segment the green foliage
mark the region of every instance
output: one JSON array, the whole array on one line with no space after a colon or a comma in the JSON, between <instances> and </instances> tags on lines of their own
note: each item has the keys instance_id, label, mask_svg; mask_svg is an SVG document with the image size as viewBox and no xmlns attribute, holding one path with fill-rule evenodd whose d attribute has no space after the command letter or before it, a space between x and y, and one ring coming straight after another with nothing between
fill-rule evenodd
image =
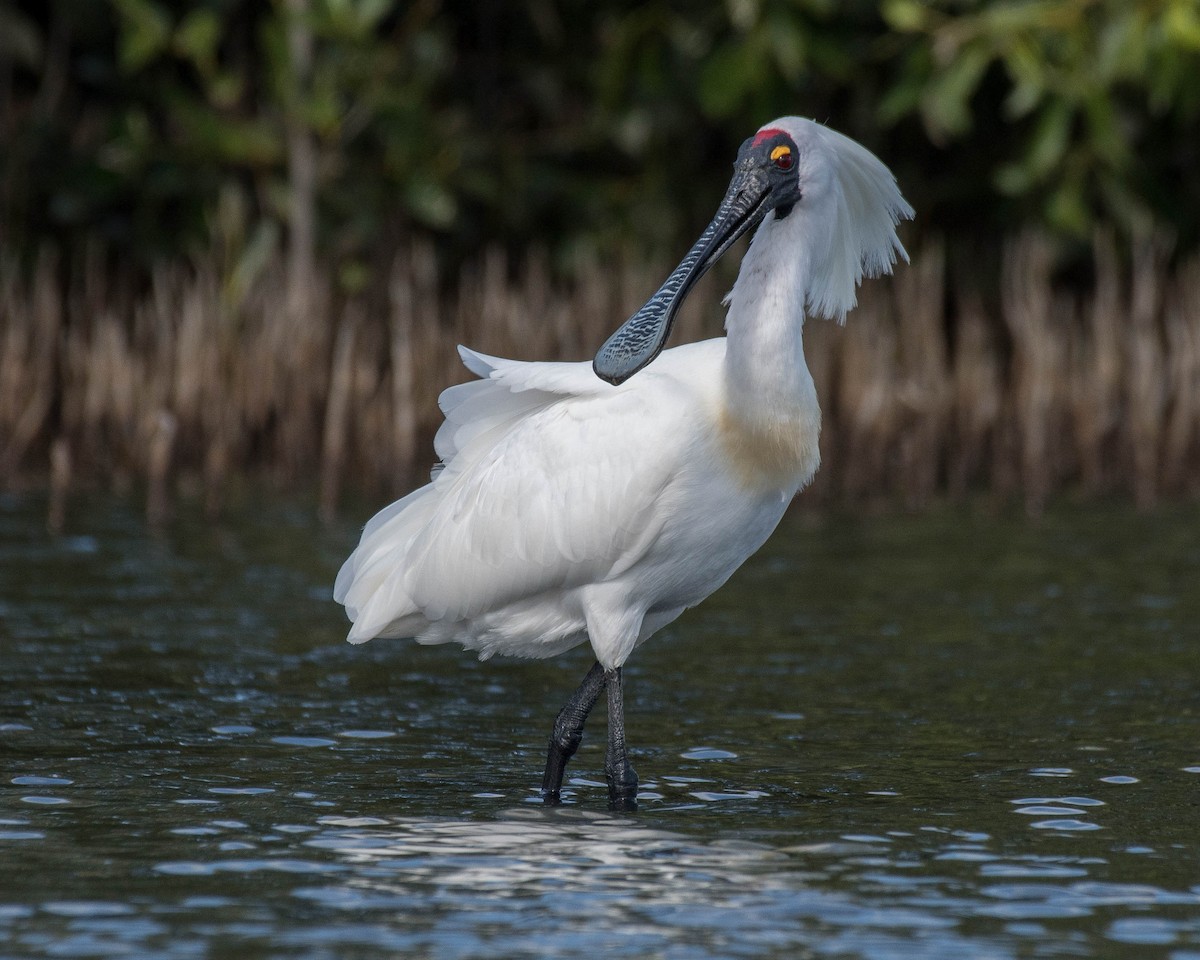
<instances>
[{"instance_id":1,"label":"green foliage","mask_svg":"<svg viewBox=\"0 0 1200 960\"><path fill-rule=\"evenodd\" d=\"M47 237L74 249L93 242L145 262L220 245L241 278L287 237L304 181L297 168L298 145L311 148L318 248L355 287L406 233L432 233L452 255L500 239L515 250L536 242L568 261L579 247L640 242L677 247L706 219L737 145L756 125L784 112L814 116L854 135L888 158L919 211L921 228L1004 236L1033 223L1081 237L1103 222L1128 230L1149 219L1173 224L1185 243L1198 240L1200 181L1194 174L1200 150L1200 0L847 0L734 0L701 6L677 0L534 0L522 5L478 4L457 0L108 0L28 0L0 9L0 231L10 247L31 251Z\"/></svg>"},{"instance_id":2,"label":"green foliage","mask_svg":"<svg viewBox=\"0 0 1200 960\"><path fill-rule=\"evenodd\" d=\"M1200 108L1200 4L1195 0L1013 0L991 3L886 1L881 8L888 25L911 40L901 80L881 102L880 113L886 123L917 112L932 143L990 139L998 148L989 181L1001 195L1023 200L1025 215L1073 235L1086 236L1100 219L1126 226L1153 219L1173 220L1181 231L1191 229L1200 197L1184 161L1193 160Z\"/></svg>"}]
</instances>

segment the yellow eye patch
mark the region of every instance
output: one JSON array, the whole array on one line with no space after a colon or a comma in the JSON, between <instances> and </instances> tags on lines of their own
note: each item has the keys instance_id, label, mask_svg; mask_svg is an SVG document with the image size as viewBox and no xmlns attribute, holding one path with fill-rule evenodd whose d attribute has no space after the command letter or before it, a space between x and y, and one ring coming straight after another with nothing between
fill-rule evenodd
<instances>
[{"instance_id":1,"label":"yellow eye patch","mask_svg":"<svg viewBox=\"0 0 1200 960\"><path fill-rule=\"evenodd\" d=\"M770 157L771 161L777 161L782 157L789 155L791 151L790 147L783 145L776 146L771 152Z\"/></svg>"}]
</instances>

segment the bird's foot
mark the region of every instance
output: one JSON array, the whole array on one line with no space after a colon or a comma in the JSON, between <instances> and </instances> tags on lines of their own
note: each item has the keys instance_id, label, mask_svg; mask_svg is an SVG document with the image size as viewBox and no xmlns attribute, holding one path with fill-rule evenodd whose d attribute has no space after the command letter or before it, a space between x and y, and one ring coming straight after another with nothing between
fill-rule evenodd
<instances>
[{"instance_id":1,"label":"bird's foot","mask_svg":"<svg viewBox=\"0 0 1200 960\"><path fill-rule=\"evenodd\" d=\"M550 739L547 760L541 789L542 801L548 805L556 805L561 802L560 793L566 766L570 759L575 753L581 741L581 736L578 732L573 735L559 735L558 729Z\"/></svg>"},{"instance_id":2,"label":"bird's foot","mask_svg":"<svg viewBox=\"0 0 1200 960\"><path fill-rule=\"evenodd\" d=\"M606 769L606 777L609 788L609 809L615 811L633 812L637 810L638 777L627 759L624 764L614 769Z\"/></svg>"},{"instance_id":3,"label":"bird's foot","mask_svg":"<svg viewBox=\"0 0 1200 960\"><path fill-rule=\"evenodd\" d=\"M605 673L598 661L591 668L580 685L558 714L549 742L541 794L544 804L548 806L561 805L560 793L566 766L577 750L581 742L584 724L607 682Z\"/></svg>"}]
</instances>

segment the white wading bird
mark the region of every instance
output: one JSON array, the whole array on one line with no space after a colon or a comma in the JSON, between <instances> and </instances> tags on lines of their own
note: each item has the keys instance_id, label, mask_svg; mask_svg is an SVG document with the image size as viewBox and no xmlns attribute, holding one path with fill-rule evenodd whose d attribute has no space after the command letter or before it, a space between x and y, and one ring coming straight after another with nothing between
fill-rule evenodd
<instances>
[{"instance_id":1,"label":"white wading bird","mask_svg":"<svg viewBox=\"0 0 1200 960\"><path fill-rule=\"evenodd\" d=\"M792 497L811 480L818 466L819 405L801 344L806 316L845 319L862 278L889 273L898 255L907 259L895 225L914 214L887 168L861 145L814 121L789 116L765 125L739 149L732 182L711 224L657 293L604 344L593 362L514 362L459 348L465 365L482 379L449 388L439 397L445 420L434 441L441 462L429 483L375 515L337 577L335 595L353 622L348 641L408 637L427 644L455 641L485 657L551 657L589 640L597 661L556 718L541 790L547 802L558 802L565 766L579 745L585 720L602 691L607 690L609 734L605 768L613 808L634 808L637 784L624 739L621 667L639 644L720 587L775 529ZM744 233L759 226L727 301L726 336L661 352L677 309L693 284Z\"/></svg>"}]
</instances>

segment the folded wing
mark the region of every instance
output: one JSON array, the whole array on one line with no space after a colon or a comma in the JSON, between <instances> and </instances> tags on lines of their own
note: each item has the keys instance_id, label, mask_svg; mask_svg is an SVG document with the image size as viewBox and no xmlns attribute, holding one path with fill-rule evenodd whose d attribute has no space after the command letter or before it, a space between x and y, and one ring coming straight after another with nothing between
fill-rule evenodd
<instances>
[{"instance_id":1,"label":"folded wing","mask_svg":"<svg viewBox=\"0 0 1200 960\"><path fill-rule=\"evenodd\" d=\"M466 366L483 379L449 388L438 400L446 417L434 441L441 463L430 483L380 512L365 527L361 543L340 572L334 594L355 622L349 638L357 643L377 636L418 635L432 623L463 622L527 597L604 580L636 560L656 535L655 506L669 482L683 442L683 402L663 379L647 373L626 387L615 388L597 379L588 363L524 363L489 357L460 348Z\"/></svg>"}]
</instances>

